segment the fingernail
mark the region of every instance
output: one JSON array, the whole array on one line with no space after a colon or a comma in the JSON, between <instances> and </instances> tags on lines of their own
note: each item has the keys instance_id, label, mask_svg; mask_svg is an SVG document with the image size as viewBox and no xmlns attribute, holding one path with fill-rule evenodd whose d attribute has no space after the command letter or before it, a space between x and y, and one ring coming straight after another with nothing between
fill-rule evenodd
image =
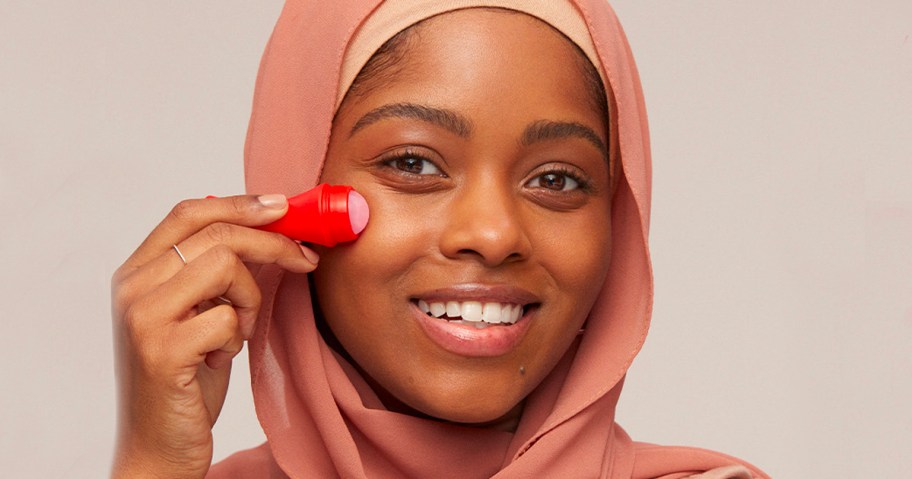
<instances>
[{"instance_id":1,"label":"fingernail","mask_svg":"<svg viewBox=\"0 0 912 479\"><path fill-rule=\"evenodd\" d=\"M268 194L266 195L257 196L259 201L264 207L275 209L280 209L285 208L287 204L287 200L285 195L279 194Z\"/></svg>"},{"instance_id":2,"label":"fingernail","mask_svg":"<svg viewBox=\"0 0 912 479\"><path fill-rule=\"evenodd\" d=\"M312 250L302 244L298 244L303 254L311 263L316 264L318 263L320 258L318 254Z\"/></svg>"}]
</instances>

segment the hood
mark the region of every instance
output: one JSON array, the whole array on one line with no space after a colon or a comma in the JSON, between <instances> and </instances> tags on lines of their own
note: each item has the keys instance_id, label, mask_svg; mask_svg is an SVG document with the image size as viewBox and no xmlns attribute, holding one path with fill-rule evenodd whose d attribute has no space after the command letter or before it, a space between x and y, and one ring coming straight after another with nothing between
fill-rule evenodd
<instances>
[{"instance_id":1,"label":"hood","mask_svg":"<svg viewBox=\"0 0 912 479\"><path fill-rule=\"evenodd\" d=\"M625 36L612 9L602 0L567 0L585 25L608 93L610 118L610 157L619 172L611 210L612 258L606 281L586 323L586 331L528 400L518 429L512 434L451 425L386 411L369 393L357 372L326 345L317 330L306 276L286 273L273 266L261 266L255 273L264 297L260 320L249 344L253 391L258 416L269 442L256 452L230 459L222 469L260 461L277 477L447 477L447 470L456 477L635 477L636 447L613 419L626 371L645 340L652 308L653 284L648 244L651 179L651 165L647 119L638 73ZM248 194L281 193L293 195L317 185L326 155L341 82L351 81L343 71L343 58L359 29L380 4L379 0L320 1L288 0L261 60L246 145L245 168ZM503 1L492 3L533 14L553 1ZM433 2L452 9L491 2ZM661 456L671 471L677 467L673 456Z\"/></svg>"}]
</instances>

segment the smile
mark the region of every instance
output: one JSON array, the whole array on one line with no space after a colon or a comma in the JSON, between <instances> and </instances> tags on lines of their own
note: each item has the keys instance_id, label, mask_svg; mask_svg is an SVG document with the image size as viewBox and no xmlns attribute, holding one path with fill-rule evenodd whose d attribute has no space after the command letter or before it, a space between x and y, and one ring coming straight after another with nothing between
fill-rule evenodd
<instances>
[{"instance_id":1,"label":"smile","mask_svg":"<svg viewBox=\"0 0 912 479\"><path fill-rule=\"evenodd\" d=\"M541 296L517 285L503 284L463 283L419 292L410 298L414 320L420 325L427 337L441 349L463 357L493 357L505 355L516 349L531 326L536 315L543 302Z\"/></svg>"},{"instance_id":2,"label":"smile","mask_svg":"<svg viewBox=\"0 0 912 479\"><path fill-rule=\"evenodd\" d=\"M514 303L487 302L477 301L459 301L455 300L445 301L426 301L420 298L417 302L419 309L427 315L457 323L469 323L480 329L492 325L511 325L517 322L523 315L523 305Z\"/></svg>"}]
</instances>

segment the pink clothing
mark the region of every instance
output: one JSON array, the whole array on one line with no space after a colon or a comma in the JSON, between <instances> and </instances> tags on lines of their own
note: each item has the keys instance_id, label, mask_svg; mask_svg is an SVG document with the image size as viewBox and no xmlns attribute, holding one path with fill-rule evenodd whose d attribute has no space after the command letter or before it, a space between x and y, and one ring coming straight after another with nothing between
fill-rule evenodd
<instances>
[{"instance_id":1,"label":"pink clothing","mask_svg":"<svg viewBox=\"0 0 912 479\"><path fill-rule=\"evenodd\" d=\"M251 376L257 413L268 440L267 444L234 455L212 467L209 477L480 478L562 477L747 479L768 477L739 459L700 449L658 446L634 442L613 419L627 369L645 341L652 309L653 283L648 244L651 186L651 163L647 119L638 73L624 33L614 13L604 0L566 0L588 30L608 92L611 114L610 157L621 168L612 210L612 260L607 280L580 336L554 370L528 397L518 428L514 433L459 426L388 411L357 371L326 344L316 329L306 276L291 274L266 265L256 273L265 299L255 334L250 343ZM248 193L296 193L317 185L327 149L346 50L356 32L381 1L377 0L317 1L288 0L262 59L248 135L245 163ZM534 15L535 2L526 1L521 10ZM435 2L444 10L449 2Z\"/></svg>"}]
</instances>

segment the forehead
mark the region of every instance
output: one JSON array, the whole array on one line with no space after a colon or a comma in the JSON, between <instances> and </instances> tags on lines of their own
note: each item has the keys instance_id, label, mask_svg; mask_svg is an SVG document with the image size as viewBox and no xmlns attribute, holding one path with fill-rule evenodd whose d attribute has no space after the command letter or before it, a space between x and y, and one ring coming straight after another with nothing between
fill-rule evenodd
<instances>
[{"instance_id":1,"label":"forehead","mask_svg":"<svg viewBox=\"0 0 912 479\"><path fill-rule=\"evenodd\" d=\"M407 29L382 48L364 69L343 104L372 97L374 101L396 101L420 99L422 103L447 104L461 103L464 107L471 108L471 97L479 98L478 88L505 98L515 105L544 102L553 105L584 105L598 113L604 114L602 89L595 69L581 50L560 32L541 20L520 12L494 8L473 8L444 13L425 20Z\"/></svg>"},{"instance_id":2,"label":"forehead","mask_svg":"<svg viewBox=\"0 0 912 479\"><path fill-rule=\"evenodd\" d=\"M479 6L470 0L454 0L450 2L416 2L401 0L390 0L382 3L356 31L347 48L341 70L337 108L356 76L385 42L391 42L400 37L397 33L412 30L412 27L438 15L459 10L482 9L516 13L520 12L542 20L570 39L588 61L584 63L592 67L591 72L599 85L607 83L601 68L601 61L591 38L589 25L576 9L566 0L559 0L544 2L529 2L525 0L486 0L483 6Z\"/></svg>"}]
</instances>

